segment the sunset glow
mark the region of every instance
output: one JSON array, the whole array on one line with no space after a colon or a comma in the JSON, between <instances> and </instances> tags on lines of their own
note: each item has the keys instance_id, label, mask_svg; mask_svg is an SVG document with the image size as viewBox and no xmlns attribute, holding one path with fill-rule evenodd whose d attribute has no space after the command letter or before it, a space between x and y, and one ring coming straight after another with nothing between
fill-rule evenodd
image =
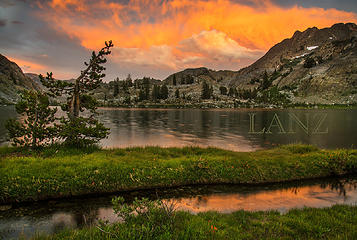
<instances>
[{"instance_id":1,"label":"sunset glow","mask_svg":"<svg viewBox=\"0 0 357 240\"><path fill-rule=\"evenodd\" d=\"M46 71L46 66L32 62L16 58L9 58L9 60L16 63L24 72L28 72L32 73L32 72L36 73L37 72L41 72Z\"/></svg>"},{"instance_id":2,"label":"sunset glow","mask_svg":"<svg viewBox=\"0 0 357 240\"><path fill-rule=\"evenodd\" d=\"M78 45L83 50L98 50L106 40L113 40L115 48L110 60L115 69L107 69L112 74L123 76L129 73L139 76L148 75L159 78L165 78L167 74L187 68L204 66L215 69L226 69L237 70L252 63L264 54L269 48L286 38L291 37L296 30L302 31L307 28L315 26L319 28L329 27L338 22L357 22L357 13L333 8L325 9L317 6L309 7L303 7L297 3L291 6L282 6L270 0L266 1L200 0L202 1L174 0L167 1L155 0L114 1L110 0L86 1L80 0L50 1L41 1L31 4L31 16L44 23L53 31ZM46 61L31 59L28 55L26 61L33 61L32 65L46 65ZM59 71L54 64L46 68L63 75L63 70ZM36 71L36 67L30 70Z\"/></svg>"}]
</instances>

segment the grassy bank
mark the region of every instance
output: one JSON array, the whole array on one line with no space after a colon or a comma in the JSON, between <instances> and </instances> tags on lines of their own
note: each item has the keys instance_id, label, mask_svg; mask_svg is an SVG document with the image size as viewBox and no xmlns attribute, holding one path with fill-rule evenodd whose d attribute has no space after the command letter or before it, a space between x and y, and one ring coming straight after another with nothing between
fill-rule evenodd
<instances>
[{"instance_id":1,"label":"grassy bank","mask_svg":"<svg viewBox=\"0 0 357 240\"><path fill-rule=\"evenodd\" d=\"M300 210L292 210L283 216L277 212L250 212L240 211L229 214L221 214L214 212L201 213L197 215L192 215L186 212L178 212L170 217L166 217L161 213L152 214L150 220L145 217L139 216L125 223L118 223L111 225L105 225L77 230L68 230L55 235L37 237L34 239L199 239L311 239L357 239L357 207L336 205L330 208L319 209L307 208Z\"/></svg>"},{"instance_id":2,"label":"grassy bank","mask_svg":"<svg viewBox=\"0 0 357 240\"><path fill-rule=\"evenodd\" d=\"M330 176L357 172L357 150L320 150L312 146L298 145L288 145L273 149L247 153L241 152L235 152L212 148L198 148L194 147L176 148L164 148L156 147L117 149L108 150L96 148L81 150L51 147L38 152L28 153L27 151L15 148L0 148L0 203L6 203L28 201L64 197L139 189L177 186L193 184L228 183L237 183L252 184L274 182Z\"/></svg>"}]
</instances>

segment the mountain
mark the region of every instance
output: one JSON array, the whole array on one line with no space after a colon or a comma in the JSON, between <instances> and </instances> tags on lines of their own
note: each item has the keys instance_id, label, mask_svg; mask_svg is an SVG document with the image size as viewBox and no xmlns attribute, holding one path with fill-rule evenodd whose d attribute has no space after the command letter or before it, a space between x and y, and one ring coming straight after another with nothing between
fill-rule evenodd
<instances>
[{"instance_id":1,"label":"mountain","mask_svg":"<svg viewBox=\"0 0 357 240\"><path fill-rule=\"evenodd\" d=\"M304 32L296 31L292 37L284 40L271 48L266 54L251 65L238 71L216 71L204 68L188 69L171 75L163 81L167 84L173 84L173 78L175 77L178 84L184 83L187 78L193 77L196 84L206 80L218 92L218 87L223 86L229 88L248 89L252 91L255 89L259 91L262 85L265 72L267 73L268 79L271 82L270 87L275 87L281 91L287 92L293 102L316 103L350 103L357 102L357 25L353 23L338 23L329 28L319 29L315 27L306 29Z\"/></svg>"},{"instance_id":2,"label":"mountain","mask_svg":"<svg viewBox=\"0 0 357 240\"><path fill-rule=\"evenodd\" d=\"M102 83L100 87L94 91L94 96L103 103L115 106L141 104L141 102L149 104L153 102L157 103L181 105L191 104L212 103L223 107L251 105L265 106L307 103L318 104L357 104L357 25L353 23L339 23L327 28L319 29L315 27L309 28L302 32L296 31L291 38L286 39L272 47L266 54L251 65L238 71L221 70L217 71L203 67L187 69L173 74L162 81L149 78ZM0 103L16 102L17 96L16 91L20 89L38 89L42 87L37 74L24 74L17 65L0 54ZM168 99L152 99L154 85L168 85ZM201 99L203 86L203 82L208 83L209 99ZM139 97L145 88L145 98Z\"/></svg>"},{"instance_id":3,"label":"mountain","mask_svg":"<svg viewBox=\"0 0 357 240\"><path fill-rule=\"evenodd\" d=\"M14 103L19 99L18 91L24 89L40 90L40 85L36 82L24 74L19 66L15 63L11 61L4 56L0 54L0 104L9 104Z\"/></svg>"}]
</instances>

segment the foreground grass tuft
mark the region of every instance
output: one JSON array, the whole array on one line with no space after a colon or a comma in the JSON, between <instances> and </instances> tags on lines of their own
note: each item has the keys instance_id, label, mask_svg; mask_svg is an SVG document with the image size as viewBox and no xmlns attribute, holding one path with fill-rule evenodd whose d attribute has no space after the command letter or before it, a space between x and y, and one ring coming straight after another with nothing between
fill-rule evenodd
<instances>
[{"instance_id":1,"label":"foreground grass tuft","mask_svg":"<svg viewBox=\"0 0 357 240\"><path fill-rule=\"evenodd\" d=\"M300 145L288 145L269 150L250 152L235 152L213 148L186 147L182 148L164 148L156 147L116 149L100 149L96 147L78 150L55 146L31 152L20 148L0 148L0 203L31 201L45 199L114 192L128 190L177 186L196 184L231 183L237 183L251 184L275 182L357 173L357 150L321 150L312 146Z\"/></svg>"},{"instance_id":2,"label":"foreground grass tuft","mask_svg":"<svg viewBox=\"0 0 357 240\"><path fill-rule=\"evenodd\" d=\"M34 239L124 239L163 239L195 239L199 240L208 239L318 239L357 239L357 206L347 206L337 205L330 208L319 209L307 208L300 210L292 210L284 215L274 211L270 212L252 212L240 211L229 214L222 214L215 212L209 212L193 215L186 212L177 212L168 219L164 212L155 212L146 217L140 216L133 218L127 222L110 225L105 224L77 230L68 230L52 236L39 236ZM165 222L159 221L166 218Z\"/></svg>"}]
</instances>

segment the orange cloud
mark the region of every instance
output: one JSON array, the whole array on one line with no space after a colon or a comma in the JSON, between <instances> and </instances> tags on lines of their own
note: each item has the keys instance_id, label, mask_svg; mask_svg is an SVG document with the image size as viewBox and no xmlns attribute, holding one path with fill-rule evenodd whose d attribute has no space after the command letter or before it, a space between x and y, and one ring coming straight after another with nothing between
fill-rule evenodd
<instances>
[{"instance_id":1,"label":"orange cloud","mask_svg":"<svg viewBox=\"0 0 357 240\"><path fill-rule=\"evenodd\" d=\"M41 72L45 72L46 70L46 66L36 63L21 59L10 57L8 57L9 60L16 63L22 70L23 72L34 73Z\"/></svg>"},{"instance_id":2,"label":"orange cloud","mask_svg":"<svg viewBox=\"0 0 357 240\"><path fill-rule=\"evenodd\" d=\"M80 0L67 0L63 1L53 0L49 4L41 5L43 9L52 9L48 11L42 11L40 15L53 24L57 29L81 40L83 46L91 49L100 47L106 39L112 39L122 47L149 47L153 45L170 45L175 44L204 30L216 30L225 33L244 47L259 49L268 49L274 44L293 34L295 30L304 30L310 26L327 27L337 22L355 22L357 18L356 14L334 9L306 8L295 6L291 8L283 8L268 1L256 6L250 6L225 0L196 1L184 0L160 1L162 0L137 0L131 1L127 4L114 3L106 0L91 2Z\"/></svg>"},{"instance_id":3,"label":"orange cloud","mask_svg":"<svg viewBox=\"0 0 357 240\"><path fill-rule=\"evenodd\" d=\"M34 62L18 58L12 57L7 56L7 57L10 61L14 62L21 68L24 73L32 73L41 74L45 75L47 71L48 72L54 71L53 67L52 67ZM78 74L77 72L70 71L63 69L57 69L60 71L56 71L54 75L56 79L68 79L72 78Z\"/></svg>"},{"instance_id":4,"label":"orange cloud","mask_svg":"<svg viewBox=\"0 0 357 240\"><path fill-rule=\"evenodd\" d=\"M192 58L199 62L203 59L209 60L213 53L218 59L220 54L224 57L229 56L238 63L241 58L257 50L263 52L282 40L291 36L297 30L302 31L309 27L316 26L320 28L328 27L337 22L357 22L357 14L334 9L306 8L295 6L288 8L283 8L269 1L254 1L254 6L226 0L173 0L169 1L155 0L133 0L126 3L119 3L106 0L91 1L79 0L53 0L46 3L38 3L41 9L38 15L49 23L56 29L75 39L79 39L81 45L91 50L100 48L105 40L111 39L119 49L117 56L128 58L115 60L144 64L148 61L152 64L160 64L167 61L174 61L167 66L174 69L182 66ZM190 43L200 43L195 50L186 45ZM259 54L252 57L252 61L258 58Z\"/></svg>"}]
</instances>

